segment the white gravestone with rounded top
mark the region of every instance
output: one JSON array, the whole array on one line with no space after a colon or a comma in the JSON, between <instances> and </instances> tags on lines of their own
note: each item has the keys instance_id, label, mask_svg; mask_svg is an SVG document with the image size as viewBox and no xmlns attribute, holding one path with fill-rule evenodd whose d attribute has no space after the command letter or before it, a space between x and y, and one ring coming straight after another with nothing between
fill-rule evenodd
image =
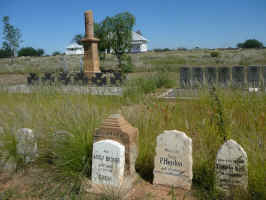
<instances>
[{"instance_id":1,"label":"white gravestone with rounded top","mask_svg":"<svg viewBox=\"0 0 266 200\"><path fill-rule=\"evenodd\" d=\"M228 191L234 187L241 187L245 189L247 188L248 184L248 174L247 161L248 163L247 155L243 148L236 142L234 140L230 140L228 141L222 145L217 154L216 159L216 164L215 168L216 172L216 184L217 188L224 191Z\"/></svg>"},{"instance_id":2,"label":"white gravestone with rounded top","mask_svg":"<svg viewBox=\"0 0 266 200\"><path fill-rule=\"evenodd\" d=\"M120 187L123 182L124 173L125 159L125 149L124 145L123 145L118 142L111 140L106 139L108 140L102 140L93 144L92 170L92 183L96 184L107 185L118 187Z\"/></svg>"},{"instance_id":3,"label":"white gravestone with rounded top","mask_svg":"<svg viewBox=\"0 0 266 200\"><path fill-rule=\"evenodd\" d=\"M193 174L192 173L192 142L191 138L187 137L185 133L175 130L165 131L157 137L156 155L154 162L154 177L153 184L164 185L169 186L178 187L189 190L191 187Z\"/></svg>"},{"instance_id":4,"label":"white gravestone with rounded top","mask_svg":"<svg viewBox=\"0 0 266 200\"><path fill-rule=\"evenodd\" d=\"M37 144L36 139L34 135L32 130L27 128L22 128L18 130L15 135L17 144L16 145L17 153L22 156L26 164L27 163L32 161L36 158L37 154Z\"/></svg>"}]
</instances>

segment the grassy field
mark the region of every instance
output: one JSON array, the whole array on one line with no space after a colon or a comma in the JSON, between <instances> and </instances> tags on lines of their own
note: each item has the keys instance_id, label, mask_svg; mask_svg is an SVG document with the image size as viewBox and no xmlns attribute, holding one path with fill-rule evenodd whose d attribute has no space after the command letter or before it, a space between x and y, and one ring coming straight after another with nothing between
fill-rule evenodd
<instances>
[{"instance_id":1,"label":"grassy field","mask_svg":"<svg viewBox=\"0 0 266 200\"><path fill-rule=\"evenodd\" d=\"M213 199L222 198L214 186L214 169L215 157L218 149L224 142L224 138L236 140L244 148L248 155L249 187L247 192L236 192L232 194L232 199L266 199L265 191L266 169L266 139L265 135L266 131L265 121L266 113L266 94L244 94L238 91L229 91L217 90L213 95L202 94L199 100L184 101L178 100L172 103L164 103L149 95L145 95L143 91L137 90L134 95L127 93L122 97L101 97L86 95L62 95L51 89L29 94L9 94L4 92L0 92L0 125L4 128L6 135L10 135L15 130L22 127L33 128L38 140L40 158L30 167L36 170L45 169L46 173L54 174L51 183L42 182L44 188L50 184L62 189L47 194L40 188L32 186L24 191L11 185L7 187L4 182L0 183L0 194L11 192L14 198L18 195L22 198L53 199L74 196L81 199L85 196L81 192L72 192L76 186L80 190L81 177L89 177L90 173L92 146L92 135L96 129L109 114L121 112L130 123L139 129L139 153L136 164L136 168L141 178L151 183L153 176L153 164L155 152L156 136L166 130L178 129L185 132L193 141L193 187L194 195L199 199ZM64 130L74 134L67 142L54 146L53 142L52 133L59 130ZM25 167L13 150L10 137L4 137L5 148L9 150L9 156L14 157L20 165L20 173ZM68 180L62 183L58 180ZM32 189L35 192L29 193Z\"/></svg>"},{"instance_id":2,"label":"grassy field","mask_svg":"<svg viewBox=\"0 0 266 200\"><path fill-rule=\"evenodd\" d=\"M178 71L178 67L183 66L228 66L245 65L243 66L252 65L266 65L266 49L256 50L255 48L250 50L219 50L218 57L212 57L211 54L215 50L196 50L178 51L156 52L150 52L138 54L130 54L132 62L135 67L135 71L154 71L157 67L161 67L169 69L172 71ZM80 71L80 60L81 56L66 56L58 55L60 56L36 57L21 57L13 59L0 59L0 74L21 73L37 72L37 73L54 71L65 66L71 71ZM112 55L107 55L105 61L101 61L101 66L105 68L113 68L118 65L116 58Z\"/></svg>"},{"instance_id":3,"label":"grassy field","mask_svg":"<svg viewBox=\"0 0 266 200\"><path fill-rule=\"evenodd\" d=\"M173 51L161 53L150 52L143 54L132 54L132 59L138 73L131 74L129 79L124 86L124 95L120 97L62 94L51 88L44 88L30 94L12 94L0 90L0 127L4 127L4 134L0 136L0 140L5 144L1 148L0 154L2 158L12 158L18 165L17 173L8 175L0 171L0 199L122 199L109 194L98 197L89 196L82 188L82 183L85 177L90 177L91 170L92 136L96 129L110 113L121 112L130 123L139 129L139 152L136 164L136 169L141 178L140 189L144 191L144 195L136 196L132 199L175 199L174 194L169 192L168 196L157 196L158 192L146 191L143 183L151 185L153 174L156 137L164 131L176 129L184 132L193 140L193 178L192 197L181 199L224 199L224 195L215 189L215 176L214 172L216 152L226 139L233 139L239 143L248 154L248 191L233 191L229 199L266 199L265 183L266 179L266 93L244 93L239 90L228 89L224 90L218 88L212 93L203 88L199 93L199 100L179 100L169 103L159 101L154 95L159 89L177 86L176 72L179 66L190 65L205 66L238 65L245 61L244 65L266 65L266 50L251 50L221 51L219 58L212 58L208 50L195 50L191 51ZM13 80L12 84L19 83L15 78L22 80L28 72L41 72L54 70L61 66L62 56L54 57L28 58L18 58L12 61L5 59L0 59L0 80L4 83ZM33 164L25 166L22 159L16 153L16 143L12 134L16 130L23 127L33 129L36 135L39 149L39 157ZM54 146L53 133L63 130L71 133L74 137L68 137ZM79 56L69 56L65 59L74 64L70 66L73 70L79 70ZM116 65L115 59L109 55L103 65L107 67ZM157 68L165 65L166 71Z\"/></svg>"}]
</instances>

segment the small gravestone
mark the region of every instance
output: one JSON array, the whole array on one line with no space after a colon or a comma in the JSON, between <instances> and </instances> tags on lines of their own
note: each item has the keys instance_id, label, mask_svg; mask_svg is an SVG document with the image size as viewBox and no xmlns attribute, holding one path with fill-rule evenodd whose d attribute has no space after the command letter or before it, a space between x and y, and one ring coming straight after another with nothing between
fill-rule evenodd
<instances>
[{"instance_id":1,"label":"small gravestone","mask_svg":"<svg viewBox=\"0 0 266 200\"><path fill-rule=\"evenodd\" d=\"M191 138L187 137L185 133L174 130L169 131L165 131L157 137L156 155L154 161L154 177L153 184L169 186L178 187L189 190L191 187L193 174L192 173L192 142Z\"/></svg>"},{"instance_id":2,"label":"small gravestone","mask_svg":"<svg viewBox=\"0 0 266 200\"><path fill-rule=\"evenodd\" d=\"M93 144L92 168L92 183L95 184L106 185L110 185L115 187L119 187L122 185L124 176L125 156L125 149L124 145L112 140L103 140Z\"/></svg>"},{"instance_id":3,"label":"small gravestone","mask_svg":"<svg viewBox=\"0 0 266 200\"><path fill-rule=\"evenodd\" d=\"M259 85L259 75L260 75L259 71L259 67L253 66L249 66L248 69L247 79L248 81L248 86L252 88L257 88Z\"/></svg>"},{"instance_id":4,"label":"small gravestone","mask_svg":"<svg viewBox=\"0 0 266 200\"><path fill-rule=\"evenodd\" d=\"M22 128L18 130L15 135L16 140L16 144L17 154L18 154L23 157L24 162L27 163L34 161L37 155L37 144L36 139L34 135L32 130L27 128Z\"/></svg>"},{"instance_id":5,"label":"small gravestone","mask_svg":"<svg viewBox=\"0 0 266 200\"><path fill-rule=\"evenodd\" d=\"M94 137L94 143L99 141L108 139L116 141L125 146L125 176L135 176L135 164L137 156L138 150L138 143L137 145L138 137L138 129L133 127L132 125L127 122L121 114L113 114L108 117L108 118L104 120L103 124L97 129L93 137Z\"/></svg>"},{"instance_id":6,"label":"small gravestone","mask_svg":"<svg viewBox=\"0 0 266 200\"><path fill-rule=\"evenodd\" d=\"M216 74L216 68L214 67L207 67L205 70L205 74L206 82L208 85L212 85L216 84L217 77Z\"/></svg>"},{"instance_id":7,"label":"small gravestone","mask_svg":"<svg viewBox=\"0 0 266 200\"><path fill-rule=\"evenodd\" d=\"M248 172L247 161L248 163L247 155L243 148L236 142L234 140L230 140L228 141L222 145L217 154L216 159L216 164L215 168L216 174L216 187L221 190L226 192L230 191L234 187L241 187L245 189L247 188L248 184Z\"/></svg>"},{"instance_id":8,"label":"small gravestone","mask_svg":"<svg viewBox=\"0 0 266 200\"><path fill-rule=\"evenodd\" d=\"M219 68L218 69L218 81L220 86L224 87L228 85L230 81L230 69L227 67L221 67Z\"/></svg>"},{"instance_id":9,"label":"small gravestone","mask_svg":"<svg viewBox=\"0 0 266 200\"><path fill-rule=\"evenodd\" d=\"M187 67L184 67L180 68L180 87L183 88L190 87L191 81L191 69Z\"/></svg>"},{"instance_id":10,"label":"small gravestone","mask_svg":"<svg viewBox=\"0 0 266 200\"><path fill-rule=\"evenodd\" d=\"M198 67L192 67L192 86L195 87L201 86L203 83L203 72L202 68Z\"/></svg>"},{"instance_id":11,"label":"small gravestone","mask_svg":"<svg viewBox=\"0 0 266 200\"><path fill-rule=\"evenodd\" d=\"M245 76L244 67L238 66L234 67L232 69L232 83L234 87L243 87L243 86L245 82Z\"/></svg>"}]
</instances>

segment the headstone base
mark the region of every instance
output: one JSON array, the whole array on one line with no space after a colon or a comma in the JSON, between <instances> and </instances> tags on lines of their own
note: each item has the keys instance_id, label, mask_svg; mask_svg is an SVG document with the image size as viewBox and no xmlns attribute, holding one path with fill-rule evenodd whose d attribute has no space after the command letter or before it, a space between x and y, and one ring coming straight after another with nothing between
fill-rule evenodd
<instances>
[{"instance_id":1,"label":"headstone base","mask_svg":"<svg viewBox=\"0 0 266 200\"><path fill-rule=\"evenodd\" d=\"M119 186L121 187L117 187L112 185L94 184L91 180L86 178L83 182L82 185L83 191L88 193L98 195L102 194L106 194L110 193L115 194L115 192L119 193L125 197L130 191L136 183L139 178L140 178L137 174L129 176L125 177L124 176L123 183Z\"/></svg>"}]
</instances>

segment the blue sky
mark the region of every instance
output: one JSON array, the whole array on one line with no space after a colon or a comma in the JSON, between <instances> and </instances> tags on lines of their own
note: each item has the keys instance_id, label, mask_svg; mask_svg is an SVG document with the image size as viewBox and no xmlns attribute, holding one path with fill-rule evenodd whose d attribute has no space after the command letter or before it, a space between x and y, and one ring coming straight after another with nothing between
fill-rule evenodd
<instances>
[{"instance_id":1,"label":"blue sky","mask_svg":"<svg viewBox=\"0 0 266 200\"><path fill-rule=\"evenodd\" d=\"M136 18L136 23L134 30L141 30L144 36L149 40L149 49L156 48L174 48L181 47L192 48L196 46L204 48L212 48L234 46L238 43L251 38L255 38L261 41L266 45L266 0L163 0L102 0L46 0L42 1L38 0L0 0L0 16L1 20L0 27L0 44L2 44L2 33L3 27L2 20L3 16L10 16L10 23L21 30L23 42L21 46L31 46L35 48L42 48L49 54L57 50L63 52L75 34L84 33L84 22L83 13L87 10L93 10L94 14L94 18L97 23L102 20L107 16L112 16L118 13L127 11L133 14Z\"/></svg>"}]
</instances>

